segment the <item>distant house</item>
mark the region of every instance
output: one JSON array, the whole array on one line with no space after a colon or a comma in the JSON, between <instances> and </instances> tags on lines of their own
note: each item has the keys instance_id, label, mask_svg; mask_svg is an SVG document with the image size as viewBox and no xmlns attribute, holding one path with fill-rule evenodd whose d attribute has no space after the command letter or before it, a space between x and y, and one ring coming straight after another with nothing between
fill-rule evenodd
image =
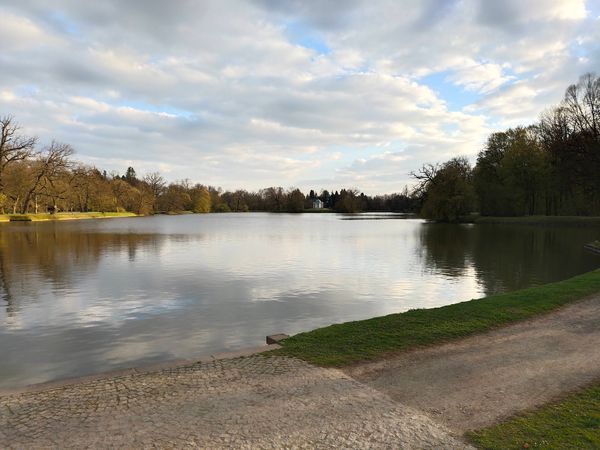
<instances>
[{"instance_id":1,"label":"distant house","mask_svg":"<svg viewBox=\"0 0 600 450\"><path fill-rule=\"evenodd\" d=\"M315 209L322 209L323 207L323 202L319 199L313 199L312 202L312 208Z\"/></svg>"}]
</instances>

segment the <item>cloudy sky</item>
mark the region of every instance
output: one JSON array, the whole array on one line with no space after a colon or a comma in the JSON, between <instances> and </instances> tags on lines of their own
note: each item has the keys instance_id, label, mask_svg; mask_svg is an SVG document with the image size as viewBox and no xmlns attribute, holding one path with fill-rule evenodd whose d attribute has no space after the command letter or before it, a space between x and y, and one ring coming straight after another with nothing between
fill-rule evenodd
<instances>
[{"instance_id":1,"label":"cloudy sky","mask_svg":"<svg viewBox=\"0 0 600 450\"><path fill-rule=\"evenodd\" d=\"M131 164L139 174L160 170L168 180L187 179L228 188L256 188L274 185L322 188L356 187L368 193L398 192L409 181L408 172L426 162L442 161L457 154L474 157L491 131L535 120L543 109L559 101L566 87L585 72L600 70L600 0L407 0L401 1L351 0L341 1L313 0L196 1L190 0L0 0L0 115L13 114L25 131L47 143L52 137L74 145L79 160L121 173Z\"/></svg>"}]
</instances>

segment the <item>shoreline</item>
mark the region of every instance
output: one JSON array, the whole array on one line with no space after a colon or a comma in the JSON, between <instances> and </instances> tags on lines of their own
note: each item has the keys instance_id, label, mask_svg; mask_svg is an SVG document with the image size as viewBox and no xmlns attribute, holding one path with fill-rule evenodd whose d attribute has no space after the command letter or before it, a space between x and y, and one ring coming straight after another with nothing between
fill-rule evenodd
<instances>
[{"instance_id":1,"label":"shoreline","mask_svg":"<svg viewBox=\"0 0 600 450\"><path fill-rule=\"evenodd\" d=\"M371 361L378 361L413 351L430 348L460 340L531 320L556 312L567 306L584 300L600 293L600 268L590 272L557 282L492 296L469 300L436 308L417 309L356 321L339 323L297 334L279 341L274 344L217 352L187 359L176 359L92 373L87 375L59 378L43 382L9 388L0 388L0 397L25 392L33 392L88 381L136 373L142 373L190 365L195 363L234 358L268 352L276 356L286 356L300 359L315 365L325 367L344 368ZM361 327L366 324L370 327L380 328L384 335L390 335L390 329L400 326L389 321L416 314L420 316L414 323L433 325L440 321L440 313L449 310L459 310L464 313L466 308L492 302L489 306L496 309L499 305L514 311L514 300L523 296L527 298L522 306L526 307L533 293L535 298L545 298L550 290L557 290L563 293L573 290L574 294L550 304L547 308L495 324L469 331L462 329L459 333L452 335L432 333L433 339L423 343L420 339L423 330L419 330L406 342L396 342L396 347L391 346L380 347L373 353L362 353L365 342L377 340L376 336ZM342 347L358 350L360 357L334 352L340 338L344 341ZM484 316L477 314L477 320L482 321ZM402 331L414 332L405 326ZM507 303L503 305L494 304L499 301Z\"/></svg>"},{"instance_id":2,"label":"shoreline","mask_svg":"<svg viewBox=\"0 0 600 450\"><path fill-rule=\"evenodd\" d=\"M547 439L563 442L563 434L549 435L557 416L572 427L568 442L580 442L588 427L578 422L582 416L591 420L600 406L600 386L595 380L586 391L588 377L598 380L600 330L594 323L600 308L600 268L569 279L518 291L430 309L424 309L331 326L296 335L274 344L185 359L173 360L0 390L0 403L6 407L5 416L11 436L33 444L41 436L53 436L56 431L45 423L48 405L56 407L71 427L63 437L79 443L89 443L94 435L79 421L81 416L110 420L123 442L130 444L135 437L120 421L142 417L155 417L154 404L162 402L159 422L174 418L174 425L185 427L199 419L182 414L172 401L191 402L186 408L196 408L199 401L223 405L224 416L218 411L202 410L202 421L211 416L218 427L209 426L201 435L221 431L223 417L240 416L250 417L239 403L230 403L231 390L242 390L249 405L267 410L271 420L253 419L242 431L235 419L228 433L231 438L259 442L248 430L271 423L274 410L285 418L291 402L306 402L305 398L337 398L352 385L360 392L360 398L371 398L376 391L392 408L409 408L412 422L416 413L429 428L428 434L445 448L506 448L505 442L521 445ZM324 423L337 423L335 408L310 424L310 429L321 430ZM364 409L354 401L345 407L348 414L361 420ZM530 372L543 381L540 392L532 392ZM400 334L394 349L384 340L395 332ZM307 336L315 339L320 348L297 346L306 342ZM579 372L569 369L576 352L580 361ZM578 340L583 332L590 338L585 349ZM301 411L295 420L308 420L312 416ZM332 379L339 380L345 386L332 389ZM554 369L549 368L557 359L563 362ZM141 410L129 413L130 403ZM423 332L431 335L429 341L423 342ZM374 343L379 345L374 351L365 347ZM486 316L491 308L495 321ZM348 354L348 349L367 353ZM474 318L479 327L468 326ZM286 397L283 404L272 399ZM529 424L535 424L538 429L531 432ZM295 390L302 382L301 396ZM315 387L316 378L325 380ZM556 344L548 349L548 339ZM444 370L447 376L439 377L440 370ZM394 423L388 430L400 429ZM314 411L323 411L320 403ZM455 326L467 323L456 331ZM206 443L215 441L211 435Z\"/></svg>"},{"instance_id":3,"label":"shoreline","mask_svg":"<svg viewBox=\"0 0 600 450\"><path fill-rule=\"evenodd\" d=\"M589 243L584 245L584 248L589 251L598 254L600 254L600 241L594 241L596 242Z\"/></svg>"},{"instance_id":4,"label":"shoreline","mask_svg":"<svg viewBox=\"0 0 600 450\"><path fill-rule=\"evenodd\" d=\"M553 312L567 305L575 303L600 292L600 268L568 279L520 290L428 309L419 309L362 320L340 323L297 334L280 342L283 348L277 354L299 358L316 365L332 367L341 367L363 362L381 359L391 355L419 348L434 346L528 320Z\"/></svg>"},{"instance_id":5,"label":"shoreline","mask_svg":"<svg viewBox=\"0 0 600 450\"><path fill-rule=\"evenodd\" d=\"M138 217L144 217L135 213L125 212L108 212L104 213L100 212L76 213L67 213L66 212L53 214L46 213L30 214L0 214L0 223L16 223L39 222L47 222L73 220L100 219L115 218Z\"/></svg>"},{"instance_id":6,"label":"shoreline","mask_svg":"<svg viewBox=\"0 0 600 450\"><path fill-rule=\"evenodd\" d=\"M484 224L497 225L518 225L541 226L600 226L600 216L548 216L544 215L522 216L486 216L472 215L461 218L458 223L467 224L476 224L480 225Z\"/></svg>"},{"instance_id":7,"label":"shoreline","mask_svg":"<svg viewBox=\"0 0 600 450\"><path fill-rule=\"evenodd\" d=\"M434 221L428 221L415 213L391 211L361 211L354 213L337 212L332 209L324 208L320 209L308 209L296 212L284 211L240 211L197 213L190 211L156 212L152 214L144 215L128 212L61 212L53 214L48 213L6 214L0 214L0 223L21 222L41 222L71 220L100 219L106 218L162 216L169 216L217 214L240 214L253 213L302 215L303 214L331 214L344 216L361 215L400 215L423 220L429 223L439 223ZM452 224L499 225L557 226L580 226L585 227L600 226L600 216L518 216L514 217L504 216L484 216L472 215L463 217L457 222Z\"/></svg>"},{"instance_id":8,"label":"shoreline","mask_svg":"<svg viewBox=\"0 0 600 450\"><path fill-rule=\"evenodd\" d=\"M93 381L116 378L128 375L158 372L169 369L174 369L193 365L199 363L204 363L250 356L256 355L280 349L282 347L277 344L262 345L264 346L249 347L236 350L225 351L202 355L189 359L175 359L145 364L139 366L120 368L78 376L59 378L37 383L20 386L0 388L0 398L27 393L35 393Z\"/></svg>"}]
</instances>

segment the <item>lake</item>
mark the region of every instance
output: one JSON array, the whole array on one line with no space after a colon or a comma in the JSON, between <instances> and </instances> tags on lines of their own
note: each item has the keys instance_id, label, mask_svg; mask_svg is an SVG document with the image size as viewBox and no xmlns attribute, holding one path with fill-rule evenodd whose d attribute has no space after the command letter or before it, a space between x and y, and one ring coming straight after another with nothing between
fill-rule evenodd
<instances>
[{"instance_id":1,"label":"lake","mask_svg":"<svg viewBox=\"0 0 600 450\"><path fill-rule=\"evenodd\" d=\"M399 215L371 214L357 215L248 213L174 216L34 223L0 224L0 387L11 387L173 359L187 358L262 344L266 335L278 332L293 334L333 323L367 318L417 308L429 308L562 279L600 267L600 256L585 252L582 244L599 238L595 228L494 225L441 225Z\"/></svg>"}]
</instances>

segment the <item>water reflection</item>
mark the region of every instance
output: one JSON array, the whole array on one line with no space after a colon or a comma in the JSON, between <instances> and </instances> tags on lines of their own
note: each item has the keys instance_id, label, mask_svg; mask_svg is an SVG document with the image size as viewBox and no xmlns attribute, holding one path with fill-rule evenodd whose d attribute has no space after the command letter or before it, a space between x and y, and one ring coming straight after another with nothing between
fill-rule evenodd
<instances>
[{"instance_id":1,"label":"water reflection","mask_svg":"<svg viewBox=\"0 0 600 450\"><path fill-rule=\"evenodd\" d=\"M563 279L594 269L600 265L600 258L584 250L582 244L595 240L599 231L593 227L542 227L507 225L461 225L425 224L421 229L421 252L425 266L436 272L447 276L458 277L463 276L468 269L473 268L485 295L513 290Z\"/></svg>"},{"instance_id":2,"label":"water reflection","mask_svg":"<svg viewBox=\"0 0 600 450\"><path fill-rule=\"evenodd\" d=\"M548 229L500 226L450 226L426 224L419 220L343 220L332 214L289 215L253 214L226 214L220 215L118 219L62 223L8 224L0 227L0 291L5 307L0 310L0 386L19 385L173 358L183 358L262 343L266 334L283 331L293 333L337 322L360 319L418 307L432 307L566 277L598 267L600 258L582 251L583 243L594 238L595 230L559 228Z\"/></svg>"},{"instance_id":3,"label":"water reflection","mask_svg":"<svg viewBox=\"0 0 600 450\"><path fill-rule=\"evenodd\" d=\"M32 226L8 226L0 234L0 297L7 302L7 315L14 315L19 309L22 302L37 302L47 296L48 289L57 292L67 290L72 286L79 274L95 272L101 259L105 254L126 255L129 261L134 262L139 249L143 248L144 256L157 255L163 242L168 237L160 234L116 234L96 232L72 232L71 227L60 228L61 224L36 224Z\"/></svg>"}]
</instances>

